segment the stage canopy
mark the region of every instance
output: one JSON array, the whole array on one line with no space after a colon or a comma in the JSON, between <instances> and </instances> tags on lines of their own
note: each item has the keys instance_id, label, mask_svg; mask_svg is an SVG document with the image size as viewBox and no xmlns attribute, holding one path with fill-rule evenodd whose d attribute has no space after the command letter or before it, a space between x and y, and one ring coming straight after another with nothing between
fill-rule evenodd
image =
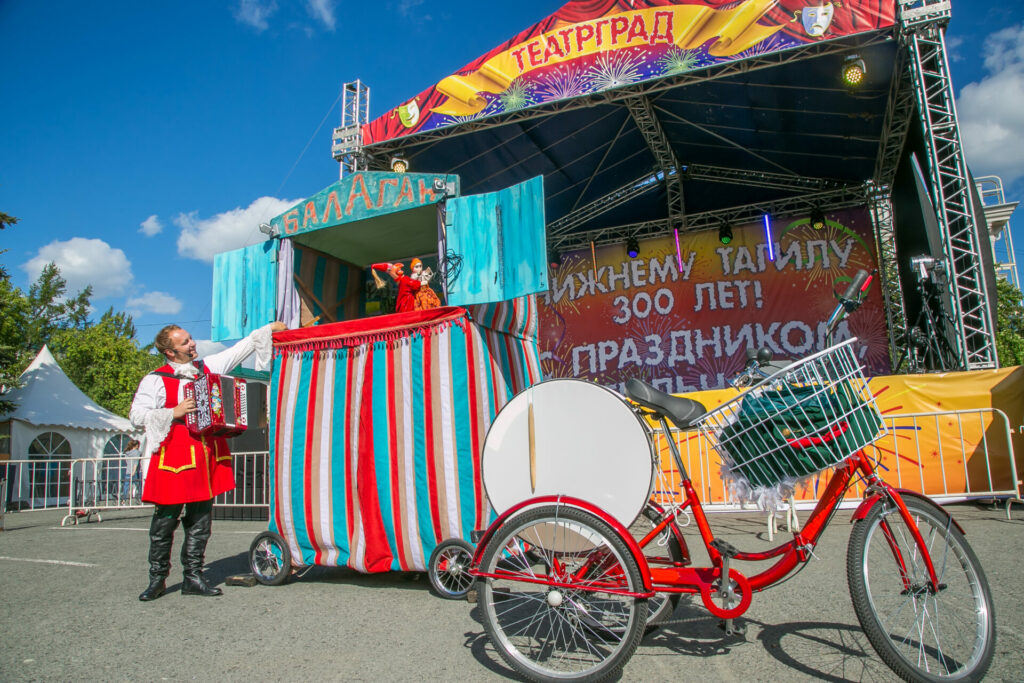
<instances>
[{"instance_id":1,"label":"stage canopy","mask_svg":"<svg viewBox=\"0 0 1024 683\"><path fill-rule=\"evenodd\" d=\"M399 152L415 171L459 174L464 194L496 190L538 175L544 176L549 245L564 249L664 233L671 229L708 229L724 220L747 221L759 211L805 212L818 206L825 211L865 203L864 181L893 173L903 147L906 125L893 125L893 107L902 92L903 108L896 121L907 120L906 79L896 79L898 54L893 0L847 2L806 8L801 0L745 0L739 3L714 0L576 0L363 127L363 144L372 168L384 166ZM862 85L847 87L839 75L845 63L859 57L867 69Z\"/></svg>"}]
</instances>

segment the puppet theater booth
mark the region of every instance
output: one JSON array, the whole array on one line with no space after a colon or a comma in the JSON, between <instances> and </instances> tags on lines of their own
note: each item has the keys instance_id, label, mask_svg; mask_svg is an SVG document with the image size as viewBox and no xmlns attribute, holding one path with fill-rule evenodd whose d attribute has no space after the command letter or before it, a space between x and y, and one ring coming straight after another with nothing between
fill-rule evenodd
<instances>
[{"instance_id":1,"label":"puppet theater booth","mask_svg":"<svg viewBox=\"0 0 1024 683\"><path fill-rule=\"evenodd\" d=\"M275 335L275 355L269 378L270 530L281 535L295 565L349 566L359 571L422 570L436 544L452 536L469 540L470 532L487 524L490 513L480 479L480 446L493 417L512 396L541 379L537 340L537 293L547 290L542 182L539 177L496 192L459 197L459 176L392 172L353 172L270 221L264 243L216 256L214 263L213 339L236 339L277 318L293 329ZM406 261L415 256L438 267L437 292L446 305L428 310L377 315L376 286L367 272L372 263Z\"/></svg>"},{"instance_id":2,"label":"puppet theater booth","mask_svg":"<svg viewBox=\"0 0 1024 683\"><path fill-rule=\"evenodd\" d=\"M878 271L867 300L837 335L860 338L859 356L871 375L980 371L978 390L991 387L996 358L994 266L981 203L960 140L944 33L952 12L968 8L936 0L824 3L814 7L798 0L749 0L726 4L709 0L572 1L528 28L509 27L510 39L371 121L368 114L369 88L359 80L344 85L342 119L332 150L344 173L385 168L397 157L412 170L431 169L460 174L465 192L485 192L543 175L550 287L538 300L544 375L588 378L613 387L635 375L675 394L720 387L744 365L746 347L769 347L777 358L796 358L822 346L822 319L859 268ZM1020 415L1019 398L1006 413Z\"/></svg>"}]
</instances>

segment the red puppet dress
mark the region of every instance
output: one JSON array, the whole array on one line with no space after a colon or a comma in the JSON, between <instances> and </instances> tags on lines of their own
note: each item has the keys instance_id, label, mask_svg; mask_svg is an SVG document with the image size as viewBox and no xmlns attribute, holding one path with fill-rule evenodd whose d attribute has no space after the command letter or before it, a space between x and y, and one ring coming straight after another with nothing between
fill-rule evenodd
<instances>
[{"instance_id":1,"label":"red puppet dress","mask_svg":"<svg viewBox=\"0 0 1024 683\"><path fill-rule=\"evenodd\" d=\"M209 500L235 487L231 456L226 440L222 437L196 437L188 429L184 421L176 419L171 425L169 433L152 457L143 488L142 502L167 505ZM164 384L166 397L165 408L172 409L177 405L180 378L174 376L171 366L165 365L152 373L160 376ZM197 364L204 374L210 374L205 365Z\"/></svg>"}]
</instances>

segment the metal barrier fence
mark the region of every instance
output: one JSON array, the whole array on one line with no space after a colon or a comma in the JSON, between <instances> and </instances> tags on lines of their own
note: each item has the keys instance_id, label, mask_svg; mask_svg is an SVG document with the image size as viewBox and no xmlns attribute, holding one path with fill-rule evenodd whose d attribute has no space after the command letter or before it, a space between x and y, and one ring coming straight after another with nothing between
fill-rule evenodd
<instances>
[{"instance_id":1,"label":"metal barrier fence","mask_svg":"<svg viewBox=\"0 0 1024 683\"><path fill-rule=\"evenodd\" d=\"M923 492L942 503L976 499L1007 498L1007 515L1012 502L1023 503L1012 441L1012 429L1007 415L999 409L979 409L884 416L890 433L873 447L879 456L887 454L885 461L896 465L881 473L890 484ZM0 530L4 510L36 510L68 508L63 524L76 524L80 519L100 521L100 511L146 507L141 501L142 479L137 475L140 458L111 457L88 459L31 459L0 462L0 480L6 481L6 493L0 485ZM719 476L719 460L696 431L673 431L689 475L705 506L712 510L741 510L745 506L731 499ZM269 453L264 451L234 453L235 489L215 498L216 508L270 510ZM679 476L660 431L655 433L655 447L664 456L655 489L655 497L663 504L679 503ZM824 473L796 490L794 505L802 509L812 507L828 475ZM864 492L856 485L846 502L858 501Z\"/></svg>"}]
</instances>

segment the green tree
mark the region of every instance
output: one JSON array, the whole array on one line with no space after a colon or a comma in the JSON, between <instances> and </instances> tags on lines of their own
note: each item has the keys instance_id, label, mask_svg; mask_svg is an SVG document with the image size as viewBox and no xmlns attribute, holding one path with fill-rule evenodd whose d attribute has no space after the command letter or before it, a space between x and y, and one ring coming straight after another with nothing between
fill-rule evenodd
<instances>
[{"instance_id":1,"label":"green tree","mask_svg":"<svg viewBox=\"0 0 1024 683\"><path fill-rule=\"evenodd\" d=\"M71 298L66 296L66 283L53 263L46 266L26 293L13 285L5 271L0 272L0 383L6 390L17 386L18 377L44 345L48 345L69 378L87 395L102 406L118 414L126 415L134 392L142 375L161 364L159 358L149 353L149 347L139 348L132 318L128 314L108 309L96 323L90 323L88 316L91 293L89 286ZM0 393L0 415L10 412L15 407Z\"/></svg>"},{"instance_id":2,"label":"green tree","mask_svg":"<svg viewBox=\"0 0 1024 683\"><path fill-rule=\"evenodd\" d=\"M999 278L997 282L997 306L996 339L997 351L1000 363L1003 367L1024 364L1024 308L1021 291L1005 279Z\"/></svg>"},{"instance_id":3,"label":"green tree","mask_svg":"<svg viewBox=\"0 0 1024 683\"><path fill-rule=\"evenodd\" d=\"M73 327L58 330L51 339L51 348L68 377L89 397L108 410L126 417L134 394L142 377L162 364L162 359L149 352L149 346L140 349L135 338L135 330L131 317L125 313L115 312L111 307L103 314L98 322L81 328Z\"/></svg>"}]
</instances>

